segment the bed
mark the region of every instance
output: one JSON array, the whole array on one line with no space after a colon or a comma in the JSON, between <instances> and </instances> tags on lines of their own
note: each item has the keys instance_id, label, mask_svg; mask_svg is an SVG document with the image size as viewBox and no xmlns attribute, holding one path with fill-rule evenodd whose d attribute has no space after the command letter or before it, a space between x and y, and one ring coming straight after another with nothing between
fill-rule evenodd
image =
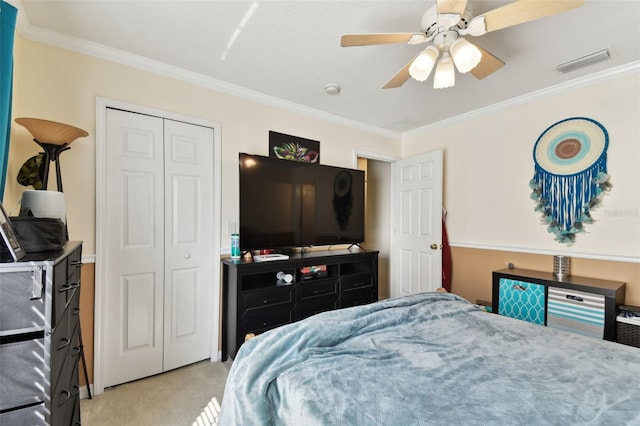
<instances>
[{"instance_id":1,"label":"bed","mask_svg":"<svg viewBox=\"0 0 640 426\"><path fill-rule=\"evenodd\" d=\"M219 425L305 425L548 424L640 424L640 349L567 332L485 312L475 305L453 294L433 292L389 299L368 305L328 312L263 333L242 345L230 370L222 404Z\"/></svg>"}]
</instances>

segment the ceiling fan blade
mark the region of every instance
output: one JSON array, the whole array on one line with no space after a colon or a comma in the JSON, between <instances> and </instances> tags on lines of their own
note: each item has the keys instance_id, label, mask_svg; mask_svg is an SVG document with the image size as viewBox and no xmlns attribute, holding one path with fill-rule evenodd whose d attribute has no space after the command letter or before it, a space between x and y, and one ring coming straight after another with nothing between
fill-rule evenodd
<instances>
[{"instance_id":1,"label":"ceiling fan blade","mask_svg":"<svg viewBox=\"0 0 640 426\"><path fill-rule=\"evenodd\" d=\"M467 0L437 0L437 8L438 14L458 14L461 16L463 15L467 4Z\"/></svg>"},{"instance_id":2,"label":"ceiling fan blade","mask_svg":"<svg viewBox=\"0 0 640 426\"><path fill-rule=\"evenodd\" d=\"M504 28L524 23L570 10L581 6L585 0L519 0L514 2L490 11L483 15L486 23L486 32L495 31Z\"/></svg>"},{"instance_id":3,"label":"ceiling fan blade","mask_svg":"<svg viewBox=\"0 0 640 426\"><path fill-rule=\"evenodd\" d=\"M415 33L381 33L377 34L346 34L341 37L341 47L376 45L398 43L407 43L409 40Z\"/></svg>"},{"instance_id":4,"label":"ceiling fan blade","mask_svg":"<svg viewBox=\"0 0 640 426\"><path fill-rule=\"evenodd\" d=\"M421 52L415 56L383 86L383 89L397 88L403 85L410 77L409 68L413 62Z\"/></svg>"},{"instance_id":5,"label":"ceiling fan blade","mask_svg":"<svg viewBox=\"0 0 640 426\"><path fill-rule=\"evenodd\" d=\"M504 66L504 62L499 59L480 47L475 45L482 53L482 57L480 61L477 66L473 68L470 72L478 79L482 79L486 77L499 69Z\"/></svg>"}]
</instances>

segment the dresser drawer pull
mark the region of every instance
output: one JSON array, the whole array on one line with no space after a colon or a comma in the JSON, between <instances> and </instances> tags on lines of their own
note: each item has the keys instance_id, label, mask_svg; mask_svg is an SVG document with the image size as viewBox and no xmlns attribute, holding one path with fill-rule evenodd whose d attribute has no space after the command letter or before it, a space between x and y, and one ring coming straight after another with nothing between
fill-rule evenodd
<instances>
[{"instance_id":1,"label":"dresser drawer pull","mask_svg":"<svg viewBox=\"0 0 640 426\"><path fill-rule=\"evenodd\" d=\"M79 314L80 310L80 309L81 308L77 307L73 309L71 315L75 316Z\"/></svg>"},{"instance_id":2,"label":"dresser drawer pull","mask_svg":"<svg viewBox=\"0 0 640 426\"><path fill-rule=\"evenodd\" d=\"M526 286L515 284L517 285L513 285L513 289L521 291L526 291L527 289L527 287Z\"/></svg>"},{"instance_id":3,"label":"dresser drawer pull","mask_svg":"<svg viewBox=\"0 0 640 426\"><path fill-rule=\"evenodd\" d=\"M74 398L78 395L80 389L78 385L74 385L73 388L73 392L71 392L71 397L75 397Z\"/></svg>"},{"instance_id":4,"label":"dresser drawer pull","mask_svg":"<svg viewBox=\"0 0 640 426\"><path fill-rule=\"evenodd\" d=\"M313 294L316 295L326 293L329 291L326 289L319 289L321 290L317 290L313 291Z\"/></svg>"},{"instance_id":5,"label":"dresser drawer pull","mask_svg":"<svg viewBox=\"0 0 640 426\"><path fill-rule=\"evenodd\" d=\"M65 389L61 391L62 392L60 393L65 395L63 399L63 400L58 403L58 407L62 406L71 396L71 392L69 390Z\"/></svg>"},{"instance_id":6,"label":"dresser drawer pull","mask_svg":"<svg viewBox=\"0 0 640 426\"><path fill-rule=\"evenodd\" d=\"M77 267L81 267L83 265L82 261L76 260L75 260L71 262L71 266Z\"/></svg>"},{"instance_id":7,"label":"dresser drawer pull","mask_svg":"<svg viewBox=\"0 0 640 426\"><path fill-rule=\"evenodd\" d=\"M57 350L61 350L63 349L70 344L70 339L68 338L62 338L58 347L57 346Z\"/></svg>"},{"instance_id":8,"label":"dresser drawer pull","mask_svg":"<svg viewBox=\"0 0 640 426\"><path fill-rule=\"evenodd\" d=\"M66 292L80 287L80 282L75 283L67 284L66 284L62 286L59 290L60 293Z\"/></svg>"},{"instance_id":9,"label":"dresser drawer pull","mask_svg":"<svg viewBox=\"0 0 640 426\"><path fill-rule=\"evenodd\" d=\"M279 301L280 300L276 298L272 298L270 299L265 299L263 300L263 304L269 304L274 303Z\"/></svg>"},{"instance_id":10,"label":"dresser drawer pull","mask_svg":"<svg viewBox=\"0 0 640 426\"><path fill-rule=\"evenodd\" d=\"M74 358L78 356L82 350L82 348L78 346L76 346L71 349L71 357Z\"/></svg>"},{"instance_id":11,"label":"dresser drawer pull","mask_svg":"<svg viewBox=\"0 0 640 426\"><path fill-rule=\"evenodd\" d=\"M584 302L584 299L582 297L573 295L566 295L566 297L567 299L579 302Z\"/></svg>"}]
</instances>

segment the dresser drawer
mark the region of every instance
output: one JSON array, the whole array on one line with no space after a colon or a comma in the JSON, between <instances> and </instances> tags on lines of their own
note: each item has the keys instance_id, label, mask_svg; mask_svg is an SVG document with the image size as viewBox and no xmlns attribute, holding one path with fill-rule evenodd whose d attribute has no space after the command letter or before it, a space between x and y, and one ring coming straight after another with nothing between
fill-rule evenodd
<instances>
[{"instance_id":1,"label":"dresser drawer","mask_svg":"<svg viewBox=\"0 0 640 426\"><path fill-rule=\"evenodd\" d=\"M297 306L297 319L300 320L322 312L333 310L337 308L338 302L337 294L326 294L324 295L318 296L301 300Z\"/></svg>"},{"instance_id":2,"label":"dresser drawer","mask_svg":"<svg viewBox=\"0 0 640 426\"><path fill-rule=\"evenodd\" d=\"M287 305L279 305L260 308L248 309L242 316L242 320L246 333L252 332L259 333L278 326L289 323L293 320L293 304Z\"/></svg>"},{"instance_id":3,"label":"dresser drawer","mask_svg":"<svg viewBox=\"0 0 640 426\"><path fill-rule=\"evenodd\" d=\"M261 307L293 302L293 292L291 286L282 286L280 287L272 287L267 289L261 290L247 291L242 294L245 309Z\"/></svg>"},{"instance_id":4,"label":"dresser drawer","mask_svg":"<svg viewBox=\"0 0 640 426\"><path fill-rule=\"evenodd\" d=\"M79 398L78 371L78 367L77 362L71 366L71 370L68 374L68 381L67 386L60 386L52 393L51 414L51 425L71 425L71 420L74 415L74 411Z\"/></svg>"},{"instance_id":5,"label":"dresser drawer","mask_svg":"<svg viewBox=\"0 0 640 426\"><path fill-rule=\"evenodd\" d=\"M44 338L36 338L29 340L0 344L0 411L11 408L42 402L45 398L43 384L45 379L44 374L45 370L44 359L45 352L44 347Z\"/></svg>"},{"instance_id":6,"label":"dresser drawer","mask_svg":"<svg viewBox=\"0 0 640 426\"><path fill-rule=\"evenodd\" d=\"M43 425L45 416L45 407L44 403L40 403L40 404L0 413L0 425L15 426L26 426Z\"/></svg>"},{"instance_id":7,"label":"dresser drawer","mask_svg":"<svg viewBox=\"0 0 640 426\"><path fill-rule=\"evenodd\" d=\"M329 295L337 295L338 289L338 281L334 278L329 279L325 279L301 283L298 287L299 291L299 299L303 300L320 296Z\"/></svg>"},{"instance_id":8,"label":"dresser drawer","mask_svg":"<svg viewBox=\"0 0 640 426\"><path fill-rule=\"evenodd\" d=\"M53 304L52 311L53 321L52 326L55 327L69 304L73 299L76 292L79 292L80 283L79 279L71 282L67 274L68 273L67 262L63 261L54 266L54 275L53 280L54 284L53 289Z\"/></svg>"},{"instance_id":9,"label":"dresser drawer","mask_svg":"<svg viewBox=\"0 0 640 426\"><path fill-rule=\"evenodd\" d=\"M70 254L67 258L67 277L70 282L79 282L81 277L82 257L82 251L80 246Z\"/></svg>"},{"instance_id":10,"label":"dresser drawer","mask_svg":"<svg viewBox=\"0 0 640 426\"><path fill-rule=\"evenodd\" d=\"M547 313L547 326L561 329L597 338L602 339L604 334L605 318L605 297L601 295L563 288L548 286Z\"/></svg>"},{"instance_id":11,"label":"dresser drawer","mask_svg":"<svg viewBox=\"0 0 640 426\"><path fill-rule=\"evenodd\" d=\"M340 303L341 307L349 307L371 303L375 301L377 297L377 293L373 290L372 286L368 286L370 287L365 287L348 290L343 292L342 299Z\"/></svg>"},{"instance_id":12,"label":"dresser drawer","mask_svg":"<svg viewBox=\"0 0 640 426\"><path fill-rule=\"evenodd\" d=\"M17 332L15 330L44 329L45 324L44 293L44 274L41 267L32 268L17 267L5 269L0 277L0 335L7 331Z\"/></svg>"},{"instance_id":13,"label":"dresser drawer","mask_svg":"<svg viewBox=\"0 0 640 426\"><path fill-rule=\"evenodd\" d=\"M367 287L373 287L374 283L374 275L367 273L365 274L359 274L355 275L345 276L341 278L341 285L343 291L348 290Z\"/></svg>"},{"instance_id":14,"label":"dresser drawer","mask_svg":"<svg viewBox=\"0 0 640 426\"><path fill-rule=\"evenodd\" d=\"M499 295L498 314L542 325L545 325L545 286L543 285L505 278L501 278L499 282Z\"/></svg>"}]
</instances>

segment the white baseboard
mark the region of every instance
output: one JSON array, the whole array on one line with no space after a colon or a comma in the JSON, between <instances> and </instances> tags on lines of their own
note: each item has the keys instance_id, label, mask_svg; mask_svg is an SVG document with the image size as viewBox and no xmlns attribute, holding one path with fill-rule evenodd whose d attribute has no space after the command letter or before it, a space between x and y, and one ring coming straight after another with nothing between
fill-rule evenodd
<instances>
[{"instance_id":1,"label":"white baseboard","mask_svg":"<svg viewBox=\"0 0 640 426\"><path fill-rule=\"evenodd\" d=\"M80 399L88 399L89 397L89 392L87 387L86 385L81 387L80 388L79 392L80 396ZM93 389L93 385L89 385L90 387L88 388L92 391L91 392L92 397L94 394Z\"/></svg>"}]
</instances>

